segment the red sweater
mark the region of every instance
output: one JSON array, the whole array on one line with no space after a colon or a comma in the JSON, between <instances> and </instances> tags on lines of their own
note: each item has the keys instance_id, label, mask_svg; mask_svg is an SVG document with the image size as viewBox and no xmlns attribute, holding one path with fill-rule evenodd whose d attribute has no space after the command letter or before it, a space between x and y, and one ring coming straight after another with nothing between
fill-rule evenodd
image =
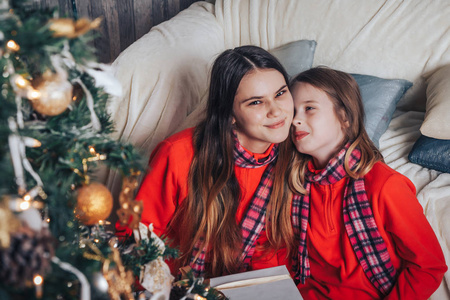
<instances>
[{"instance_id":1,"label":"red sweater","mask_svg":"<svg viewBox=\"0 0 450 300\"><path fill-rule=\"evenodd\" d=\"M144 179L135 199L143 201L144 206L141 221L145 224L153 223L155 233L159 235L166 234L166 227L178 206L186 197L188 193L188 173L194 155L193 138L193 127L176 134L163 141L155 148L150 157L149 170ZM235 165L235 174L241 189L241 197L235 220L239 223L243 217L251 201L266 167L254 168L242 168ZM250 267L255 270L284 264L284 260L280 259L280 264L275 251L263 253L256 248ZM183 229L175 226L178 229L173 236L167 236L175 242L171 246L179 245L179 237L183 234ZM257 241L257 245L263 244L268 240L264 230ZM252 154L257 159L269 156L272 146L264 154ZM169 262L173 275L177 272Z\"/></svg>"},{"instance_id":2,"label":"red sweater","mask_svg":"<svg viewBox=\"0 0 450 300\"><path fill-rule=\"evenodd\" d=\"M447 269L442 251L434 232L423 213L423 209L416 198L415 187L409 179L389 167L385 163L378 162L364 178L366 190L379 231L385 242L393 264L397 271L398 279L391 292L385 299L426 299L438 288ZM304 299L378 299L382 296L367 278L355 255L344 226L342 211L344 188L349 178L345 178L335 184L327 186L322 186L318 184L311 184L311 206L309 224L307 231L307 247L310 260L311 276L304 285L299 283L298 287ZM310 163L310 169L315 172L312 168Z\"/></svg>"}]
</instances>

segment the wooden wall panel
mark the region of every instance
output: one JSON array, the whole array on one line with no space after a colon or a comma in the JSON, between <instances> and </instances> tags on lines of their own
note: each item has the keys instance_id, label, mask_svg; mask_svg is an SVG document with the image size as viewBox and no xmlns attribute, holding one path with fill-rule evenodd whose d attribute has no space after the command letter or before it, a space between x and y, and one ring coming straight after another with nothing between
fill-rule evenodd
<instances>
[{"instance_id":1,"label":"wooden wall panel","mask_svg":"<svg viewBox=\"0 0 450 300\"><path fill-rule=\"evenodd\" d=\"M153 4L149 1L134 1L134 20L137 20L134 22L135 26L135 39L137 39L145 34L149 32L150 28L154 25L155 20L152 19L153 13Z\"/></svg>"},{"instance_id":2,"label":"wooden wall panel","mask_svg":"<svg viewBox=\"0 0 450 300\"><path fill-rule=\"evenodd\" d=\"M139 20L135 16L134 3L139 1L120 2L119 0L120 4L117 8L119 13L117 22L119 31L120 41L119 48L116 50L121 50L114 54L115 58L120 52L122 50L129 46L133 42L137 39L135 29L136 25Z\"/></svg>"},{"instance_id":3,"label":"wooden wall panel","mask_svg":"<svg viewBox=\"0 0 450 300\"><path fill-rule=\"evenodd\" d=\"M152 27L173 17L179 12L199 0L74 0L74 2L78 18L85 17L92 19L99 17L103 17L103 21L101 26L99 35L94 41L94 45L97 50L97 55L100 62L109 63L113 61L124 49L148 32ZM41 7L58 7L60 17L74 17L74 8L72 4L72 0L37 0Z\"/></svg>"},{"instance_id":4,"label":"wooden wall panel","mask_svg":"<svg viewBox=\"0 0 450 300\"><path fill-rule=\"evenodd\" d=\"M119 54L135 41L145 34L150 31L150 28L173 17L182 10L188 7L193 3L200 0L73 0L36 0L40 7L58 7L60 17L74 17L74 4L78 18L86 17L92 20L98 17L103 17L103 20L98 37L94 41L94 46L97 50L97 55L100 62L109 63L113 62Z\"/></svg>"}]
</instances>

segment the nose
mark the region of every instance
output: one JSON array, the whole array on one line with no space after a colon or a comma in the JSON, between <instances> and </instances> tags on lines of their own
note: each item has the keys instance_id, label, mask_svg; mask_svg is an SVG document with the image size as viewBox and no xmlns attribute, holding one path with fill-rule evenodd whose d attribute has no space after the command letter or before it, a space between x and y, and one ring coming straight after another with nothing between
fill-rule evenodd
<instances>
[{"instance_id":1,"label":"nose","mask_svg":"<svg viewBox=\"0 0 450 300\"><path fill-rule=\"evenodd\" d=\"M301 118L298 113L295 113L292 121L292 125L295 126L301 125Z\"/></svg>"},{"instance_id":2,"label":"nose","mask_svg":"<svg viewBox=\"0 0 450 300\"><path fill-rule=\"evenodd\" d=\"M269 105L270 105L268 111L268 116L271 117L279 117L277 116L281 115L282 111L281 107L275 102L271 101Z\"/></svg>"}]
</instances>

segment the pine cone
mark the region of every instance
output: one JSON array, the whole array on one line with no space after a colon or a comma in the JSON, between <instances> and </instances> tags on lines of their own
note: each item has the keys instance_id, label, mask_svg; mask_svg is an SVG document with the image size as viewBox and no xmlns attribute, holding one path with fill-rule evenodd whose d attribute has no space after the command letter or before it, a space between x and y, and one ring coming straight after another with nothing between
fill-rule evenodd
<instances>
[{"instance_id":1,"label":"pine cone","mask_svg":"<svg viewBox=\"0 0 450 300\"><path fill-rule=\"evenodd\" d=\"M18 287L24 287L26 283L31 281L36 274L43 276L50 271L50 260L54 253L54 240L47 228L43 228L40 232L36 232L23 225L17 232L11 234L11 240L10 247L5 249L0 249L0 281L5 284L9 284Z\"/></svg>"},{"instance_id":2,"label":"pine cone","mask_svg":"<svg viewBox=\"0 0 450 300\"><path fill-rule=\"evenodd\" d=\"M186 295L187 288L182 286L176 285L176 284L172 287L170 295L170 300L178 300L182 298Z\"/></svg>"}]
</instances>

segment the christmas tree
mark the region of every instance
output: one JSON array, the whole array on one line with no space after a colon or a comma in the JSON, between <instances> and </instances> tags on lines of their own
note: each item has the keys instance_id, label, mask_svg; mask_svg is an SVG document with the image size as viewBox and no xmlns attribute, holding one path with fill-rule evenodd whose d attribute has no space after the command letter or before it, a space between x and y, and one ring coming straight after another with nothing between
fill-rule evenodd
<instances>
[{"instance_id":1,"label":"christmas tree","mask_svg":"<svg viewBox=\"0 0 450 300\"><path fill-rule=\"evenodd\" d=\"M135 299L157 299L180 299L217 299L215 291L204 285L202 280L191 277L175 285L163 259L176 255L176 251L170 248L146 226L139 222L143 204L133 199L138 183L138 177L145 164L133 146L110 138L114 127L106 108L109 97L120 93L119 85L108 72L108 66L96 63L94 49L90 44L100 20L58 18L53 10L35 10L25 1L0 1L0 141L0 166L2 174L0 178L0 299ZM113 199L108 189L94 177L95 173L100 164L122 173L123 179L119 210L112 212ZM135 238L122 241L115 237L107 220L111 213L117 213L119 220L134 228ZM141 287L136 287L136 278L140 279Z\"/></svg>"}]
</instances>

